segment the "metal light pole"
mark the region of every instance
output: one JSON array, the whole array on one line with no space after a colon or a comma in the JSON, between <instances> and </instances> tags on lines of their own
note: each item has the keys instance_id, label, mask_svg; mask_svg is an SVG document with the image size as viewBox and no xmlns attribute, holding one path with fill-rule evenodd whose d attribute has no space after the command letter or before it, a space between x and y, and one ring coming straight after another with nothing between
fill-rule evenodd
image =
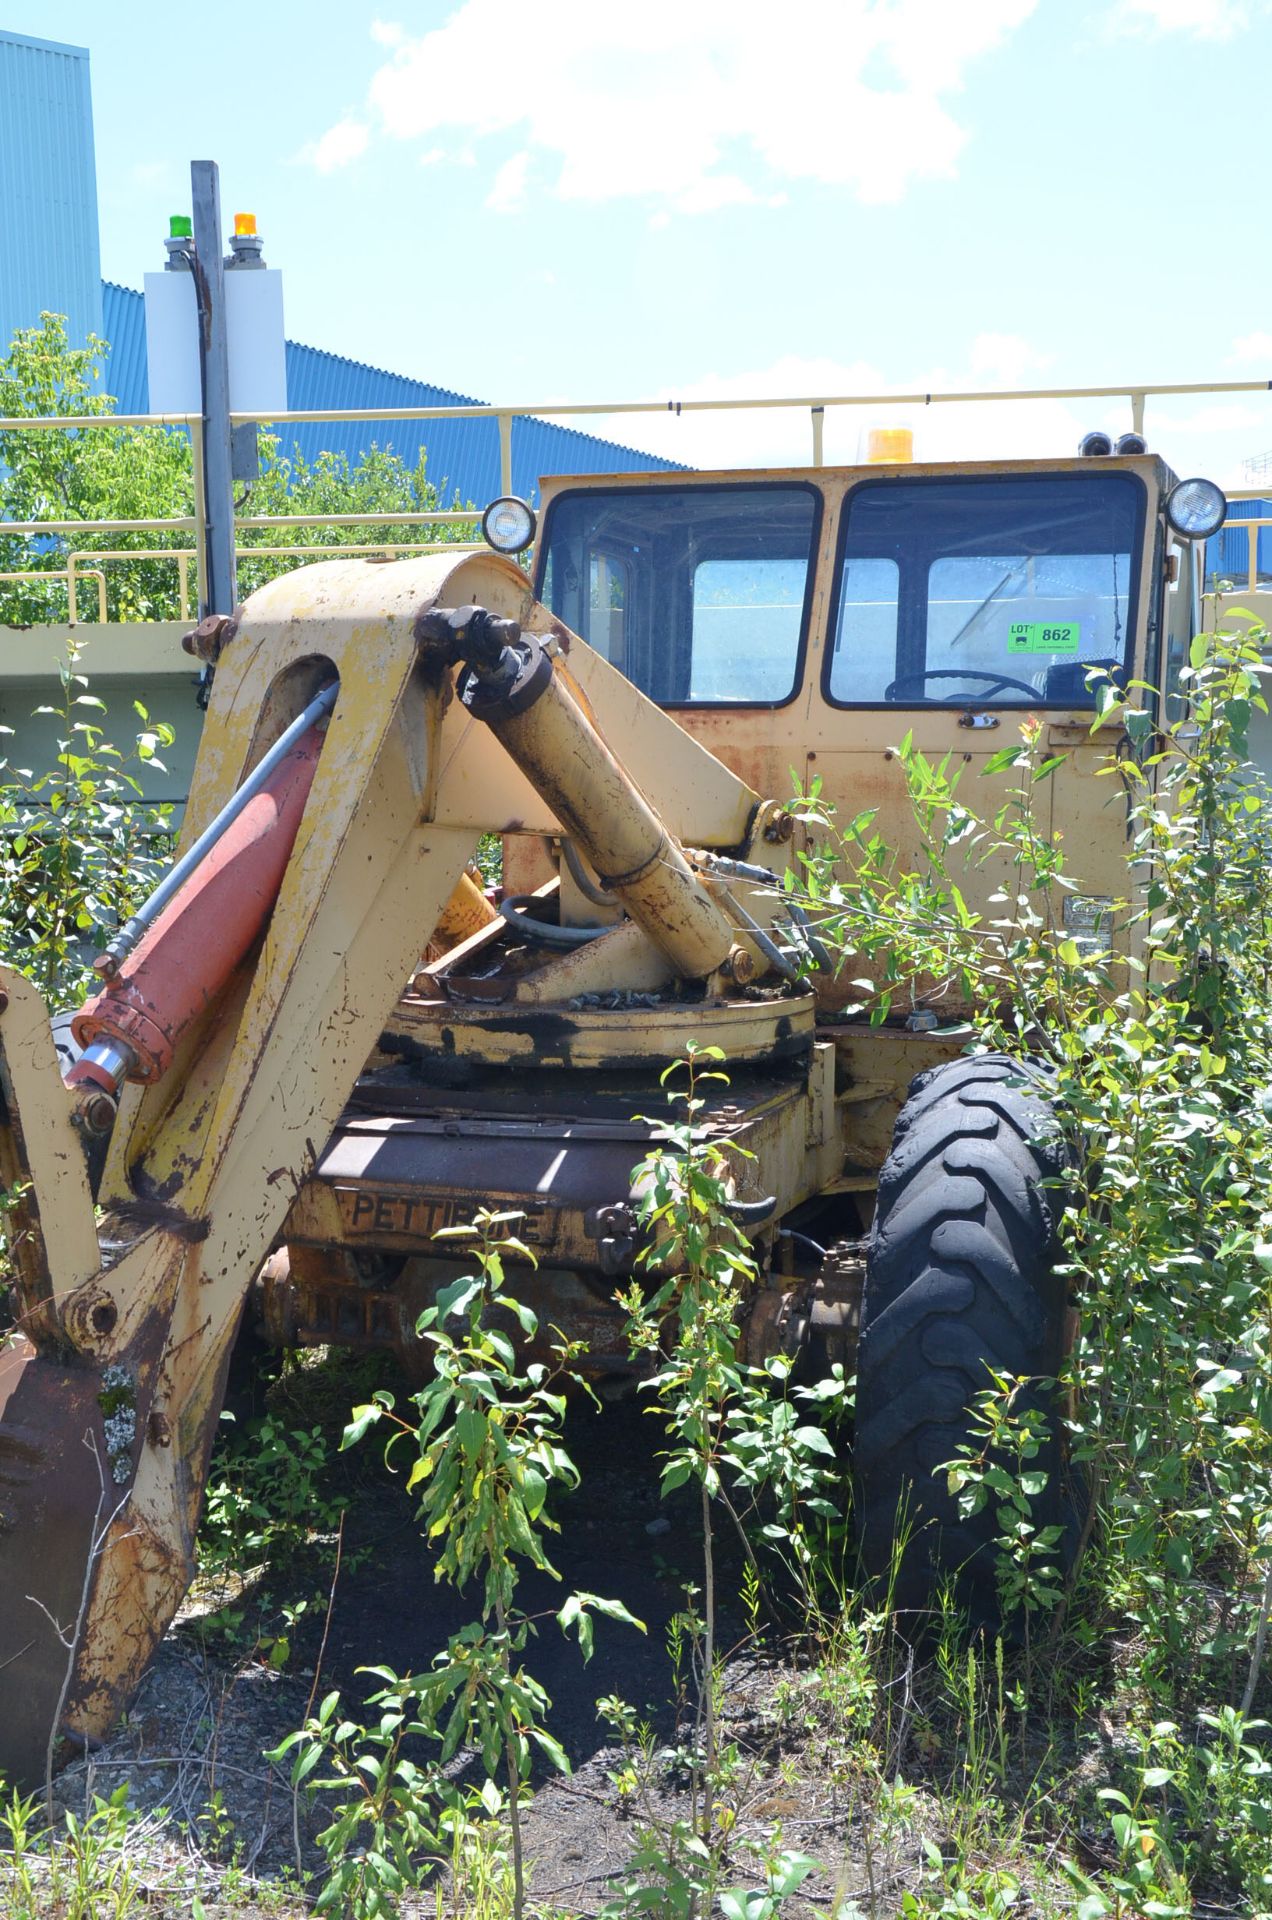
<instances>
[{"instance_id":1,"label":"metal light pole","mask_svg":"<svg viewBox=\"0 0 1272 1920\"><path fill-rule=\"evenodd\" d=\"M213 161L192 161L193 265L198 309L205 523L201 573L200 615L232 612L237 600L235 556L232 447L225 286L218 166Z\"/></svg>"}]
</instances>

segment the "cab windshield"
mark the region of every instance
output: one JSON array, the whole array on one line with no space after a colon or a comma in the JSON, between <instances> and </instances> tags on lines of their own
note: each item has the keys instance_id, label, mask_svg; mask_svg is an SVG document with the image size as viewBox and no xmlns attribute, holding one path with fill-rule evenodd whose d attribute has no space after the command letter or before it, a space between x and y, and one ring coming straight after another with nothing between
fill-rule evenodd
<instances>
[{"instance_id":1,"label":"cab windshield","mask_svg":"<svg viewBox=\"0 0 1272 1920\"><path fill-rule=\"evenodd\" d=\"M551 501L540 547L538 598L654 701L669 706L696 704L779 705L796 692L807 625L820 498L807 484L760 484L569 491Z\"/></svg>"},{"instance_id":2,"label":"cab windshield","mask_svg":"<svg viewBox=\"0 0 1272 1920\"><path fill-rule=\"evenodd\" d=\"M840 540L832 647L827 658L826 691L840 705L1089 706L1096 700L1090 669L1125 670L1130 640L1145 492L1135 475L1121 472L952 478L894 478L860 484L847 497Z\"/></svg>"}]
</instances>

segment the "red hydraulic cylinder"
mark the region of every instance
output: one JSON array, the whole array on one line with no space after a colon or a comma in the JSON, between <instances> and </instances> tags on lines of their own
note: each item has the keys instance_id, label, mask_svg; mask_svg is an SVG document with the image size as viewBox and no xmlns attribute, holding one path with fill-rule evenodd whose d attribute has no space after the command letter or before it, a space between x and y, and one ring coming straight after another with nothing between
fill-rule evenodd
<instances>
[{"instance_id":1,"label":"red hydraulic cylinder","mask_svg":"<svg viewBox=\"0 0 1272 1920\"><path fill-rule=\"evenodd\" d=\"M219 995L260 936L277 898L311 787L325 731L315 724L304 733L204 858L104 990L84 1006L71 1024L76 1041L91 1052L78 1059L66 1077L68 1085L92 1083L113 1094L123 1078L151 1083L167 1070L183 1034Z\"/></svg>"}]
</instances>

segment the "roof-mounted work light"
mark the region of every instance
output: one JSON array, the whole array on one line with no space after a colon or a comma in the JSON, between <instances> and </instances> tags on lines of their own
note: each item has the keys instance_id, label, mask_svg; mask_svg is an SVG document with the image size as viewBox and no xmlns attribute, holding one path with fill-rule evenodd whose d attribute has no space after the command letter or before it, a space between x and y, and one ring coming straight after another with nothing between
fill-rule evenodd
<instances>
[{"instance_id":1,"label":"roof-mounted work light","mask_svg":"<svg viewBox=\"0 0 1272 1920\"><path fill-rule=\"evenodd\" d=\"M517 496L502 496L489 503L482 516L481 527L483 538L497 552L512 555L522 552L533 542L536 530L536 516L528 504Z\"/></svg>"},{"instance_id":2,"label":"roof-mounted work light","mask_svg":"<svg viewBox=\"0 0 1272 1920\"><path fill-rule=\"evenodd\" d=\"M1194 540L1206 539L1218 531L1226 519L1227 501L1224 492L1215 482L1202 478L1188 478L1178 482L1166 497L1164 508L1167 520L1173 530L1183 538Z\"/></svg>"}]
</instances>

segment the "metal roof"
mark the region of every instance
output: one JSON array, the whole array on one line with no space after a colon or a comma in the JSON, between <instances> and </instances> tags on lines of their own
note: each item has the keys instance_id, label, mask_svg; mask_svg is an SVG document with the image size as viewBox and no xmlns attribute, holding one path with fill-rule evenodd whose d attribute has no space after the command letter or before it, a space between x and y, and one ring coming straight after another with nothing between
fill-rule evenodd
<instances>
[{"instance_id":1,"label":"metal roof","mask_svg":"<svg viewBox=\"0 0 1272 1920\"><path fill-rule=\"evenodd\" d=\"M285 450L295 445L310 463L324 450L346 453L354 463L373 445L394 450L411 468L424 456L428 478L446 504L484 504L501 492L498 429L494 419L290 424L279 431ZM406 406L439 407L483 404L468 396L288 340L285 347L289 409L348 409ZM599 473L676 468L679 463L538 419L515 419L512 426L513 490L527 499L536 499L540 476L555 473ZM105 336L111 345L104 382L125 413L149 411L143 295L109 282L104 284Z\"/></svg>"},{"instance_id":2,"label":"metal roof","mask_svg":"<svg viewBox=\"0 0 1272 1920\"><path fill-rule=\"evenodd\" d=\"M16 328L38 326L41 311L65 313L72 343L102 330L102 300L88 50L0 30L0 205L4 226L3 267L0 271L0 351L5 350Z\"/></svg>"}]
</instances>

